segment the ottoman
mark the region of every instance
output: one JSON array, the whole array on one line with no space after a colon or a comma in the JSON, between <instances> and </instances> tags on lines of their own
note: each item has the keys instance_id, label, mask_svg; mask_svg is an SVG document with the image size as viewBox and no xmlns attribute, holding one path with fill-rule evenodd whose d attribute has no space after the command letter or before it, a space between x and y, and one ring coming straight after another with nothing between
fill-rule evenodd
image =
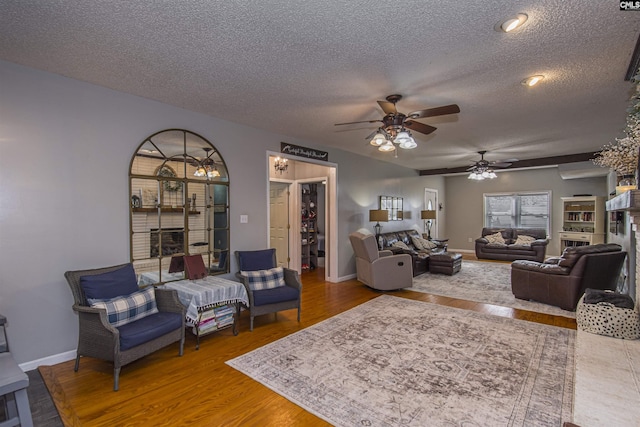
<instances>
[{"instance_id":1,"label":"ottoman","mask_svg":"<svg viewBox=\"0 0 640 427\"><path fill-rule=\"evenodd\" d=\"M443 252L441 253L431 254L429 258L429 271L432 273L438 273L452 275L460 271L462 262L462 255L459 253Z\"/></svg>"}]
</instances>

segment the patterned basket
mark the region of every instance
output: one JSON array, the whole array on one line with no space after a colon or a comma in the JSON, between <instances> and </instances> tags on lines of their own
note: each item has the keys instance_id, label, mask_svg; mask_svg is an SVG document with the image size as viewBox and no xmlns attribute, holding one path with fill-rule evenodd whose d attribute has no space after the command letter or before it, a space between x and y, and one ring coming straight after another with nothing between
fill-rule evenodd
<instances>
[{"instance_id":1,"label":"patterned basket","mask_svg":"<svg viewBox=\"0 0 640 427\"><path fill-rule=\"evenodd\" d=\"M605 302L600 302L596 304L584 304L584 294L578 302L576 310L576 318L578 329L591 333L623 339L636 339L640 338L640 314L637 309L620 308Z\"/></svg>"}]
</instances>

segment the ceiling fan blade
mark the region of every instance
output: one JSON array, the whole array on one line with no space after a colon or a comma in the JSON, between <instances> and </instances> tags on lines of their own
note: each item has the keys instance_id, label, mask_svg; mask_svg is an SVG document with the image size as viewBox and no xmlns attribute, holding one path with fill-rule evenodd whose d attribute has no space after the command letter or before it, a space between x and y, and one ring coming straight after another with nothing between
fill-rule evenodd
<instances>
[{"instance_id":1,"label":"ceiling fan blade","mask_svg":"<svg viewBox=\"0 0 640 427\"><path fill-rule=\"evenodd\" d=\"M427 117L431 117L445 115L459 113L461 108L456 104L452 104L450 105L415 111L406 116L414 119Z\"/></svg>"},{"instance_id":2,"label":"ceiling fan blade","mask_svg":"<svg viewBox=\"0 0 640 427\"><path fill-rule=\"evenodd\" d=\"M425 134L429 134L435 131L437 128L432 126L415 121L409 120L404 121L404 126L414 131L419 132Z\"/></svg>"},{"instance_id":3,"label":"ceiling fan blade","mask_svg":"<svg viewBox=\"0 0 640 427\"><path fill-rule=\"evenodd\" d=\"M397 110L395 104L387 101L377 101L379 105L386 115L387 114L396 114Z\"/></svg>"},{"instance_id":4,"label":"ceiling fan blade","mask_svg":"<svg viewBox=\"0 0 640 427\"><path fill-rule=\"evenodd\" d=\"M508 162L490 162L490 166L495 167L504 168L508 167L512 165L512 163Z\"/></svg>"},{"instance_id":5,"label":"ceiling fan blade","mask_svg":"<svg viewBox=\"0 0 640 427\"><path fill-rule=\"evenodd\" d=\"M361 121L349 122L333 124L336 126L343 125L355 124L364 123L371 123L382 122L382 120L370 120L366 121Z\"/></svg>"}]
</instances>

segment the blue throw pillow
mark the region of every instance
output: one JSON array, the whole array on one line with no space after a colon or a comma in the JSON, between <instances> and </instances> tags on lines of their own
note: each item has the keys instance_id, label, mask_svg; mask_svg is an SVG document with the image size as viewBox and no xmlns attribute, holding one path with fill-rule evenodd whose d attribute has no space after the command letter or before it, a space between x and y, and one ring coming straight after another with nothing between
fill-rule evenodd
<instances>
[{"instance_id":1,"label":"blue throw pillow","mask_svg":"<svg viewBox=\"0 0 640 427\"><path fill-rule=\"evenodd\" d=\"M275 251L274 247L269 249L252 251L245 251L239 252L239 269L242 271L253 271L270 269L276 267L274 263L274 255Z\"/></svg>"},{"instance_id":2,"label":"blue throw pillow","mask_svg":"<svg viewBox=\"0 0 640 427\"><path fill-rule=\"evenodd\" d=\"M80 284L87 300L92 299L98 299L105 300L124 295L128 295L139 290L137 283L136 275L132 264L128 264L120 269L109 272L96 275L82 276L80 279Z\"/></svg>"},{"instance_id":3,"label":"blue throw pillow","mask_svg":"<svg viewBox=\"0 0 640 427\"><path fill-rule=\"evenodd\" d=\"M125 297L118 297L107 300L101 300L89 299L90 307L106 309L109 323L115 326L120 326L145 317L158 312L155 296L155 291L153 287L149 287L141 291L135 292Z\"/></svg>"}]
</instances>

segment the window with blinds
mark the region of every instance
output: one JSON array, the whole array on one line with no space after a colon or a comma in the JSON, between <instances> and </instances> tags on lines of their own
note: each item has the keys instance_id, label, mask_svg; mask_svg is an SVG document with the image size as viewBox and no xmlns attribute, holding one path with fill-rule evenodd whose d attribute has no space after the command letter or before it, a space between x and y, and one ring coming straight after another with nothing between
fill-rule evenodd
<instances>
[{"instance_id":1,"label":"window with blinds","mask_svg":"<svg viewBox=\"0 0 640 427\"><path fill-rule=\"evenodd\" d=\"M484 194L484 227L527 228L544 228L549 236L551 234L551 192L504 193L496 194Z\"/></svg>"}]
</instances>

